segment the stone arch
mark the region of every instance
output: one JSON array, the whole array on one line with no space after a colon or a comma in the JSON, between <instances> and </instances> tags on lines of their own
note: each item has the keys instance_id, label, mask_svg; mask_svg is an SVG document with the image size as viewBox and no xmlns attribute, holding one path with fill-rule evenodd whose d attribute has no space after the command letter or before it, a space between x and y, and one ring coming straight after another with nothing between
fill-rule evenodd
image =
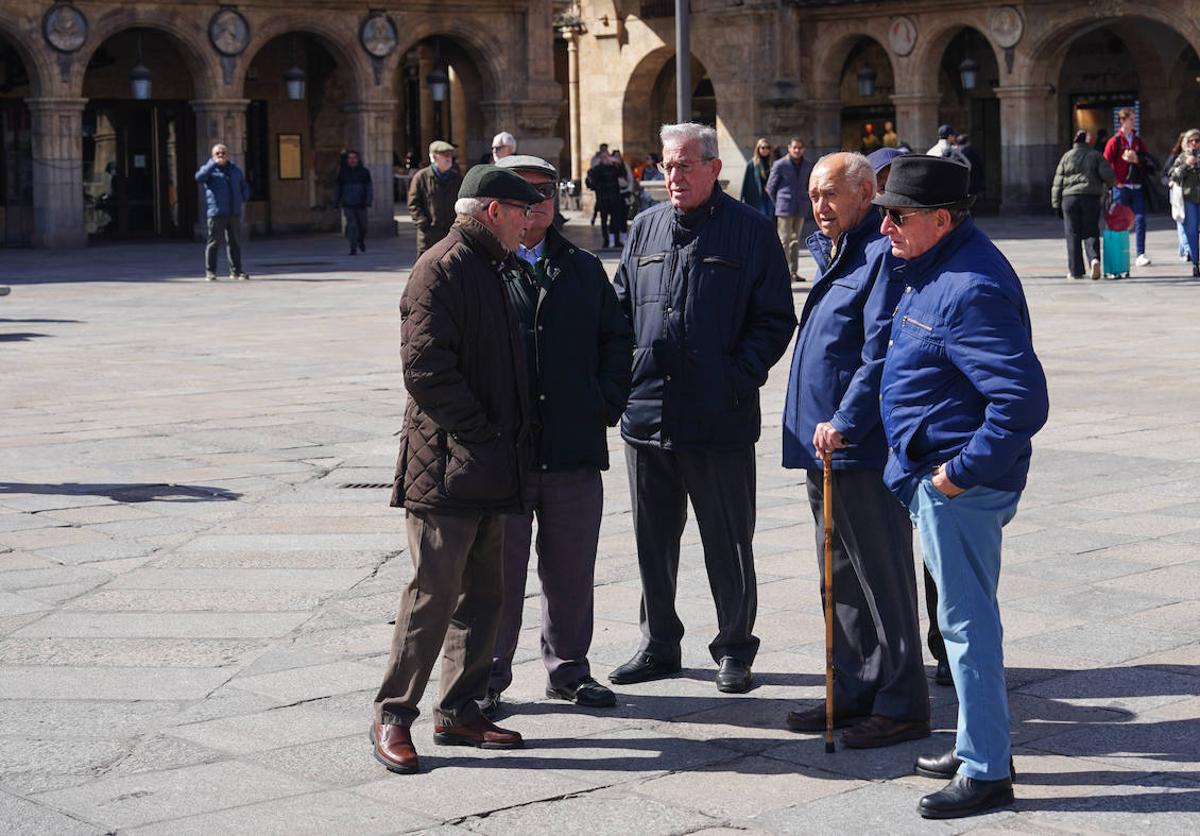
<instances>
[{"instance_id":1,"label":"stone arch","mask_svg":"<svg viewBox=\"0 0 1200 836\"><path fill-rule=\"evenodd\" d=\"M907 59L910 68L909 81L914 91L934 93L938 90L938 74L944 53L954 39L965 29L972 29L985 40L993 54L997 67L1005 67L1003 49L999 48L989 33L986 8L974 13L946 20L930 21L931 30L920 34L913 52Z\"/></svg>"},{"instance_id":2,"label":"stone arch","mask_svg":"<svg viewBox=\"0 0 1200 836\"><path fill-rule=\"evenodd\" d=\"M660 86L664 71L671 65L676 56L673 45L663 45L650 50L637 62L626 80L622 102L622 132L620 137L610 137L606 140L610 146L622 148L626 158L632 162L649 152L658 152L657 132L665 111L674 115L673 98L671 102L659 102L660 107L647 106L654 98L655 92ZM713 95L716 102L723 100L716 88L716 80L710 76L703 61L693 52L691 56L692 84L698 84L706 77L713 86ZM713 122L720 123L719 111L714 105ZM714 124L720 137L723 132L721 124ZM671 116L668 121L674 121L675 116Z\"/></svg>"},{"instance_id":3,"label":"stone arch","mask_svg":"<svg viewBox=\"0 0 1200 836\"><path fill-rule=\"evenodd\" d=\"M899 66L898 59L887 46L886 19L866 26L860 21L844 24L833 24L822 30L813 58L812 97L820 101L835 102L839 100L841 83L846 63L851 53L862 39L868 39L875 42L885 53L895 74Z\"/></svg>"},{"instance_id":4,"label":"stone arch","mask_svg":"<svg viewBox=\"0 0 1200 836\"><path fill-rule=\"evenodd\" d=\"M428 38L441 37L455 42L457 46L465 52L479 74L483 97L486 102L504 98L519 98L525 91L504 88L501 81L507 74L501 60L509 51L500 41L479 27L472 27L461 21L430 21L424 17L406 29L402 35L403 39L393 55L394 63L390 72L395 77L399 59ZM523 83L523 77L513 79L513 83Z\"/></svg>"},{"instance_id":5,"label":"stone arch","mask_svg":"<svg viewBox=\"0 0 1200 836\"><path fill-rule=\"evenodd\" d=\"M346 45L358 43L357 33L354 27L358 23L358 18L346 18L351 25L330 25L320 18L298 15L281 15L261 20L251 20L251 38L245 50L238 58L238 66L231 85L232 89L227 95L231 98L241 98L244 94L246 74L258 53L267 45L277 38L291 34L303 34L316 37L322 47L332 55L339 64L349 72L353 89L364 99L371 85L371 73L365 51L351 49Z\"/></svg>"},{"instance_id":6,"label":"stone arch","mask_svg":"<svg viewBox=\"0 0 1200 836\"><path fill-rule=\"evenodd\" d=\"M70 87L74 95L82 95L84 80L90 60L97 50L112 36L130 29L144 29L153 30L166 36L178 49L192 80L194 98L215 98L220 85L221 75L217 54L204 37L204 29L180 24L175 18L156 9L131 5L125 8L106 13L91 24L87 42L75 55L71 66Z\"/></svg>"},{"instance_id":7,"label":"stone arch","mask_svg":"<svg viewBox=\"0 0 1200 836\"><path fill-rule=\"evenodd\" d=\"M29 38L29 26L4 8L0 8L0 37L13 47L20 58L29 77L31 98L47 95L52 86L54 75L54 58L53 51L41 38L33 39ZM30 41L38 45L33 50L29 46Z\"/></svg>"}]
</instances>

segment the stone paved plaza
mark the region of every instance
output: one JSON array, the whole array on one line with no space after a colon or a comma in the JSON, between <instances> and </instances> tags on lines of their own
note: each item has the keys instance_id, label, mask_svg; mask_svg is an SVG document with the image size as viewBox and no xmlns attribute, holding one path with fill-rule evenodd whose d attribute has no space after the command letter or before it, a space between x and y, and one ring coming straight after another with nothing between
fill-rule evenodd
<instances>
[{"instance_id":1,"label":"stone paved plaza","mask_svg":"<svg viewBox=\"0 0 1200 836\"><path fill-rule=\"evenodd\" d=\"M934 739L881 750L825 753L820 739L783 730L785 711L823 696L823 636L812 525L799 474L780 469L779 418L788 364L778 364L765 391L756 545L760 600L755 690L743 696L717 694L707 649L715 621L694 526L686 533L679 606L688 630L681 676L620 689L617 709L588 711L544 699L535 579L504 723L526 735L525 751L493 753L433 746L427 709L414 730L424 774L391 775L371 758L366 731L401 589L411 575L400 514L373 483L389 482L403 406L396 307L413 251L411 229L352 260L335 236L248 243L249 283L200 282L201 249L193 244L138 244L59 252L0 251L0 282L14 289L0 304L0 827L5 834L454 833L1195 833L1200 831L1200 412L1200 285L1174 257L1174 231L1160 224L1150 235L1154 265L1127 281L1067 283L1057 220L983 220L1023 276L1051 389L1051 421L1036 439L1031 484L1007 533L1002 584L1019 799L1013 810L940 824L917 818L916 799L939 784L910 775L914 755L951 746L956 707L952 690L933 686ZM624 469L607 472L592 662L599 679L636 649L639 590ZM567 233L595 241L596 231L577 221Z\"/></svg>"}]
</instances>

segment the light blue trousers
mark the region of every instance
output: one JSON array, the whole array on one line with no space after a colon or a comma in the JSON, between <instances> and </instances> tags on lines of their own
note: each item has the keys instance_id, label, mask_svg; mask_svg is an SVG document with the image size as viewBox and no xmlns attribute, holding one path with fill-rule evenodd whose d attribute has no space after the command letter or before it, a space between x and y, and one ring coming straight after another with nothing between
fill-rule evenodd
<instances>
[{"instance_id":1,"label":"light blue trousers","mask_svg":"<svg viewBox=\"0 0 1200 836\"><path fill-rule=\"evenodd\" d=\"M1015 515L1020 493L975 487L950 500L940 493L927 476L918 486L908 510L921 539L925 562L939 590L938 620L945 643L959 703L956 750L963 763L958 773L975 780L998 780L1008 776L1011 750L1010 724L1003 659L1003 635L997 592L1001 561L1001 530Z\"/></svg>"}]
</instances>

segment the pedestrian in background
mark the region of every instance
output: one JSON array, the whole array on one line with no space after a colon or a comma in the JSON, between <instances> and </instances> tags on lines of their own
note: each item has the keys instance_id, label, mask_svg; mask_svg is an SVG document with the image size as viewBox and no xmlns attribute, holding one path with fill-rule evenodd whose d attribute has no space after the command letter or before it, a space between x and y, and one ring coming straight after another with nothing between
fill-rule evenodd
<instances>
[{"instance_id":1,"label":"pedestrian in background","mask_svg":"<svg viewBox=\"0 0 1200 836\"><path fill-rule=\"evenodd\" d=\"M595 212L600 215L602 238L601 248L620 247L620 232L623 228L622 221L624 206L621 190L620 180L624 173L624 165L616 161L606 149L601 151L597 160L589 170L585 179L585 185L595 193Z\"/></svg>"},{"instance_id":2,"label":"pedestrian in background","mask_svg":"<svg viewBox=\"0 0 1200 836\"><path fill-rule=\"evenodd\" d=\"M1186 211L1181 187L1170 179L1171 173L1179 157L1184 151L1184 141L1187 131L1183 131L1178 136L1164 164L1163 183L1168 189L1172 218L1176 226L1178 242L1178 250L1180 261L1192 261L1189 243L1184 222L1186 218Z\"/></svg>"},{"instance_id":3,"label":"pedestrian in background","mask_svg":"<svg viewBox=\"0 0 1200 836\"><path fill-rule=\"evenodd\" d=\"M1100 279L1102 267L1100 259L1100 228L1101 202L1105 189L1113 184L1115 175L1112 168L1102 155L1093 149L1087 131L1081 130L1075 133L1072 147L1060 159L1054 176L1051 193L1051 206L1063 219L1068 258L1068 279L1081 279L1085 277L1085 269L1092 279ZM1086 250L1086 261L1082 248Z\"/></svg>"},{"instance_id":4,"label":"pedestrian in background","mask_svg":"<svg viewBox=\"0 0 1200 836\"><path fill-rule=\"evenodd\" d=\"M491 150L493 162L497 162L505 157L516 153L517 142L514 136L507 131L503 131L494 136L491 146Z\"/></svg>"},{"instance_id":5,"label":"pedestrian in background","mask_svg":"<svg viewBox=\"0 0 1200 836\"><path fill-rule=\"evenodd\" d=\"M799 271L799 256L805 222L811 216L812 208L809 199L809 179L814 165L805 158L806 145L800 137L793 137L789 142L787 155L773 163L766 187L769 198L773 204L778 236L784 249L793 282L804 281Z\"/></svg>"},{"instance_id":6,"label":"pedestrian in background","mask_svg":"<svg viewBox=\"0 0 1200 836\"><path fill-rule=\"evenodd\" d=\"M753 153L746 165L742 184L741 201L760 211L769 219L774 213L773 206L767 194L766 188L772 167L771 144L764 138L759 138Z\"/></svg>"},{"instance_id":7,"label":"pedestrian in background","mask_svg":"<svg viewBox=\"0 0 1200 836\"><path fill-rule=\"evenodd\" d=\"M345 235L349 242L349 255L356 255L358 250L366 252L365 239L367 228L367 209L373 205L373 187L371 174L367 168L361 164L360 157L356 150L348 150L345 156L345 163L340 169L337 181L334 205L342 209L345 225Z\"/></svg>"},{"instance_id":8,"label":"pedestrian in background","mask_svg":"<svg viewBox=\"0 0 1200 836\"><path fill-rule=\"evenodd\" d=\"M1129 108L1123 108L1118 111L1119 130L1107 142L1103 155L1115 172L1115 185L1112 191L1112 202L1126 205L1133 211L1135 220L1136 265L1148 266L1153 263L1146 253L1146 196L1144 190L1146 178L1147 149L1144 142L1135 129L1135 112Z\"/></svg>"},{"instance_id":9,"label":"pedestrian in background","mask_svg":"<svg viewBox=\"0 0 1200 836\"><path fill-rule=\"evenodd\" d=\"M445 237L455 220L456 214L454 208L462 181L462 177L454 163L455 146L441 140L434 140L429 147L429 157L430 165L420 170L411 179L408 195L408 208L417 232L417 255L421 254Z\"/></svg>"},{"instance_id":10,"label":"pedestrian in background","mask_svg":"<svg viewBox=\"0 0 1200 836\"><path fill-rule=\"evenodd\" d=\"M971 174L969 184L969 193L976 199L983 195L986 188L985 169L982 157L970 142L970 137L966 134L959 134L957 138L956 147L959 153L971 168Z\"/></svg>"},{"instance_id":11,"label":"pedestrian in background","mask_svg":"<svg viewBox=\"0 0 1200 836\"><path fill-rule=\"evenodd\" d=\"M1183 150L1178 156L1169 175L1171 183L1178 186L1182 192L1184 212L1184 224L1192 266L1192 277L1200 277L1200 242L1197 237L1200 232L1200 130L1192 129L1184 134Z\"/></svg>"},{"instance_id":12,"label":"pedestrian in background","mask_svg":"<svg viewBox=\"0 0 1200 836\"><path fill-rule=\"evenodd\" d=\"M721 692L746 692L752 685L751 667L760 644L754 633L757 595L752 545L756 512L755 444L762 433L759 390L790 341L796 322L785 258L769 222L761 214L724 193L717 183L721 168L715 129L695 123L662 126L663 164L670 199L636 217L614 281L619 301L634 330L633 389L622 420L642 593L640 620L642 638L635 656L609 674L615 684L649 681L680 671L683 630L675 605L680 546L689 498L699 526L710 589L715 602L718 630L708 649L718 668L716 686Z\"/></svg>"},{"instance_id":13,"label":"pedestrian in background","mask_svg":"<svg viewBox=\"0 0 1200 836\"><path fill-rule=\"evenodd\" d=\"M241 170L232 160L227 145L218 143L211 149L211 158L195 173L195 180L204 187L207 222L207 238L205 252L206 281L216 281L217 252L220 240L224 239L229 267L229 278L237 280L247 280L251 277L242 268L240 241L240 222L243 206L250 196L249 186Z\"/></svg>"}]
</instances>

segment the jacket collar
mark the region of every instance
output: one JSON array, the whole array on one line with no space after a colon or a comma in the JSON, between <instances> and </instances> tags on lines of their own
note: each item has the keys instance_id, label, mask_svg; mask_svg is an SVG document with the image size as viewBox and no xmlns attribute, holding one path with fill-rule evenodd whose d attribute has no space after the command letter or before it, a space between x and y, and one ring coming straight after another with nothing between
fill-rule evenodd
<instances>
[{"instance_id":1,"label":"jacket collar","mask_svg":"<svg viewBox=\"0 0 1200 836\"><path fill-rule=\"evenodd\" d=\"M842 235L836 256L830 262L830 256L833 246L833 240L818 231L809 236L806 243L821 271L821 279L834 272L841 264L847 252L860 252L868 244L882 236L879 230L880 222L878 213L870 206L865 216L856 226Z\"/></svg>"},{"instance_id":2,"label":"jacket collar","mask_svg":"<svg viewBox=\"0 0 1200 836\"><path fill-rule=\"evenodd\" d=\"M914 259L908 260L897 259L896 270L905 272L907 282L911 284L934 276L939 263L953 255L975 232L975 225L972 217L968 217L928 251Z\"/></svg>"},{"instance_id":3,"label":"jacket collar","mask_svg":"<svg viewBox=\"0 0 1200 836\"><path fill-rule=\"evenodd\" d=\"M476 219L466 215L458 215L453 226L458 229L471 248L481 252L493 261L501 262L511 255L508 251L488 228Z\"/></svg>"}]
</instances>

